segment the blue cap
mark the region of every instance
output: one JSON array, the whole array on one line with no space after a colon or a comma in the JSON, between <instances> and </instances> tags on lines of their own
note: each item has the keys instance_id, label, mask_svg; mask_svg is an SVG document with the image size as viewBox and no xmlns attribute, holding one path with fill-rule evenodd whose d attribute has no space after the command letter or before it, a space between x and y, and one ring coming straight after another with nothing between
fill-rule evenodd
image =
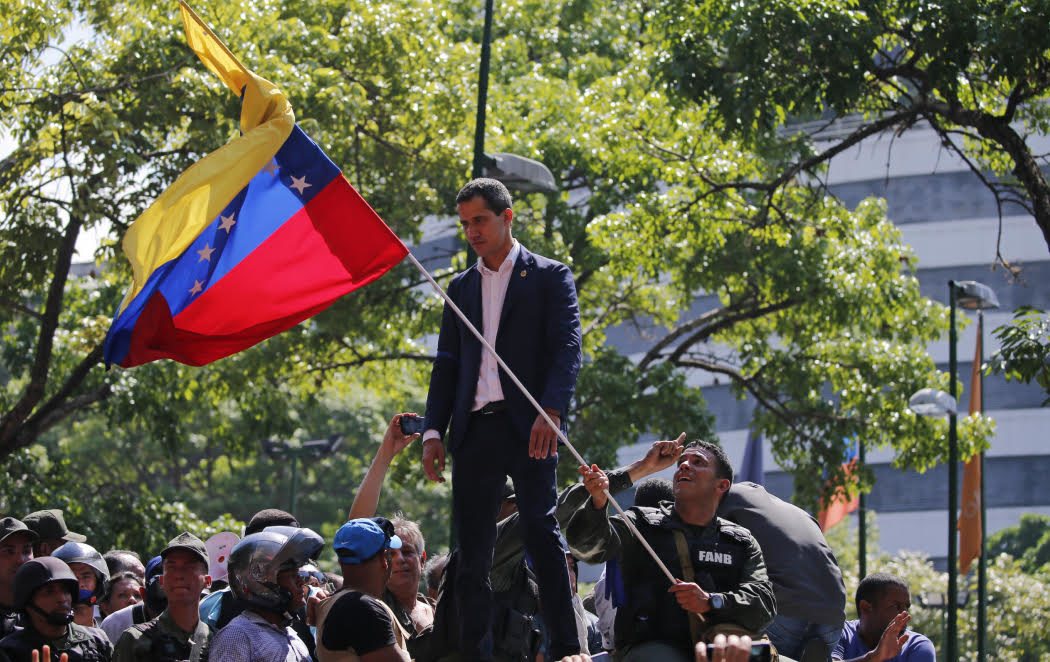
<instances>
[{"instance_id":1,"label":"blue cap","mask_svg":"<svg viewBox=\"0 0 1050 662\"><path fill-rule=\"evenodd\" d=\"M145 579L147 582L154 577L161 575L163 571L162 566L163 558L158 555L149 560L146 566Z\"/></svg>"},{"instance_id":2,"label":"blue cap","mask_svg":"<svg viewBox=\"0 0 1050 662\"><path fill-rule=\"evenodd\" d=\"M350 520L341 527L334 536L333 547L341 563L351 565L360 564L371 559L384 549L400 549L403 541L394 533L393 525L386 518L377 517Z\"/></svg>"}]
</instances>

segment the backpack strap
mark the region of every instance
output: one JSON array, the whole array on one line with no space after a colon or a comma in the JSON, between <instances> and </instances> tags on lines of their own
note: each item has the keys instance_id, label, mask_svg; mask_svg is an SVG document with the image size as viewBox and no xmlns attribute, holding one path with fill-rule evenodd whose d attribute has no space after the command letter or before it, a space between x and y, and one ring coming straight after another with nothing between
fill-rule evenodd
<instances>
[{"instance_id":1,"label":"backpack strap","mask_svg":"<svg viewBox=\"0 0 1050 662\"><path fill-rule=\"evenodd\" d=\"M688 545L682 530L675 528L672 531L682 571L683 578L687 582L695 582L694 568L689 557ZM702 615L691 612L687 612L691 638L694 644L700 641L701 635L701 625Z\"/></svg>"},{"instance_id":2,"label":"backpack strap","mask_svg":"<svg viewBox=\"0 0 1050 662\"><path fill-rule=\"evenodd\" d=\"M137 603L133 608L132 613L133 625L142 624L150 620L146 618L145 607L145 603Z\"/></svg>"}]
</instances>

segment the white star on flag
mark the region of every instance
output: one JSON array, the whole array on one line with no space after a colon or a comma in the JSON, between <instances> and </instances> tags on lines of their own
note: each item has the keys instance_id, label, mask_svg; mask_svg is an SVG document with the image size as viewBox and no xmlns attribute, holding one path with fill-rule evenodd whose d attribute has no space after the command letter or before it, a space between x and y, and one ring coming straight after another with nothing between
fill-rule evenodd
<instances>
[{"instance_id":1,"label":"white star on flag","mask_svg":"<svg viewBox=\"0 0 1050 662\"><path fill-rule=\"evenodd\" d=\"M200 280L195 280L193 287L189 291L189 295L195 295L200 293L203 289L203 284Z\"/></svg>"},{"instance_id":2,"label":"white star on flag","mask_svg":"<svg viewBox=\"0 0 1050 662\"><path fill-rule=\"evenodd\" d=\"M220 215L221 222L220 223L219 229L225 230L229 234L232 228L236 223L234 214L230 214L232 215L226 216Z\"/></svg>"},{"instance_id":3,"label":"white star on flag","mask_svg":"<svg viewBox=\"0 0 1050 662\"><path fill-rule=\"evenodd\" d=\"M299 177L291 176L292 183L290 185L291 188L296 189L299 194L302 195L305 188L312 187L312 185L306 182L306 176Z\"/></svg>"},{"instance_id":4,"label":"white star on flag","mask_svg":"<svg viewBox=\"0 0 1050 662\"><path fill-rule=\"evenodd\" d=\"M203 249L196 251L200 257L198 262L205 261L210 261L211 255L216 249L211 247L207 242Z\"/></svg>"}]
</instances>

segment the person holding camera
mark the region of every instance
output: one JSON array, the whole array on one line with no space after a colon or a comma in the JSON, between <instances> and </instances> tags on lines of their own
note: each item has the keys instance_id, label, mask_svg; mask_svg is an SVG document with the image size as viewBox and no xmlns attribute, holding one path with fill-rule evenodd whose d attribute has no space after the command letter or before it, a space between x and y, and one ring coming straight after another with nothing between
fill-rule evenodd
<instances>
[{"instance_id":1,"label":"person holding camera","mask_svg":"<svg viewBox=\"0 0 1050 662\"><path fill-rule=\"evenodd\" d=\"M606 474L596 465L580 468L584 483L571 489L584 490L590 495L569 517L564 533L574 554L584 562L596 563L618 559L626 595L615 616L615 643L617 658L630 662L658 659L687 661L694 658L694 645L720 634L752 634L761 632L776 613L776 602L759 545L747 529L715 516L716 509L732 483L733 471L722 447L706 441L694 441L683 449L676 443L665 466L678 462L673 481L674 503L661 502L657 508L631 507L625 513L676 580L672 585L628 527L622 515L609 516L607 490L618 491L630 487L635 478L628 467Z\"/></svg>"}]
</instances>

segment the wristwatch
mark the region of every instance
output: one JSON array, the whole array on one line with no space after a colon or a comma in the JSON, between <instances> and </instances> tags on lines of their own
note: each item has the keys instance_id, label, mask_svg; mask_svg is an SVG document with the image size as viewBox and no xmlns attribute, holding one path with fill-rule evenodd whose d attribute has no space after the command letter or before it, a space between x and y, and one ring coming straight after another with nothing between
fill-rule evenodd
<instances>
[{"instance_id":1,"label":"wristwatch","mask_svg":"<svg viewBox=\"0 0 1050 662\"><path fill-rule=\"evenodd\" d=\"M725 600L723 595L719 593L713 593L709 595L709 602L712 610L721 610L725 605Z\"/></svg>"}]
</instances>

